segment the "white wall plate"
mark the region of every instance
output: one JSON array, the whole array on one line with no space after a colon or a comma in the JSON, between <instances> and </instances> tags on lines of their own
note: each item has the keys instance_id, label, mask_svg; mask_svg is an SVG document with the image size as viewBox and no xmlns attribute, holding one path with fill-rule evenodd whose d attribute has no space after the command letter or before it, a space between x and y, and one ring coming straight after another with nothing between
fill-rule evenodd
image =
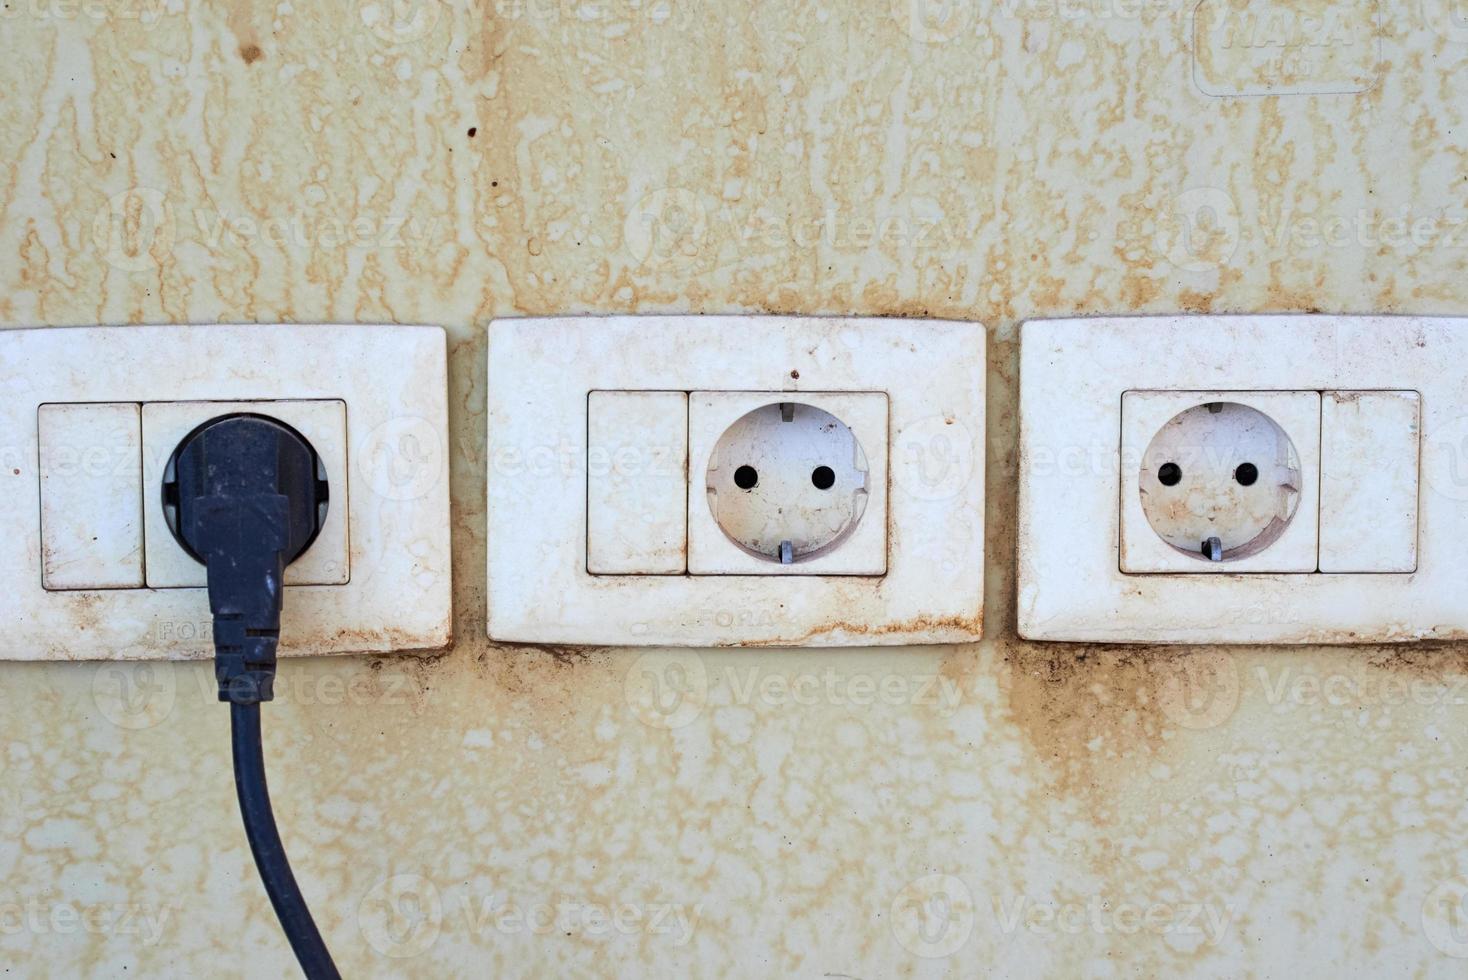
<instances>
[{"instance_id":1,"label":"white wall plate","mask_svg":"<svg viewBox=\"0 0 1468 980\"><path fill-rule=\"evenodd\" d=\"M914 644L973 641L981 634L983 592L985 335L981 324L890 319L739 316L645 316L497 320L490 325L488 352L488 632L497 640L538 643L681 646ZM747 408L787 402L841 415L862 446L876 494L849 535L791 568L739 550L709 514L705 471L720 429ZM650 574L593 574L588 571L588 491L596 503L596 566L649 570ZM669 536L691 534L696 559L680 566ZM607 414L590 420L588 403L629 421L622 438L608 431ZM606 392L687 393L694 406L674 394L617 403ZM668 460L687 461L672 477L684 483L683 509L669 487ZM647 528L648 554L635 555L638 528ZM607 525L623 519L639 522L628 534ZM696 453L689 454L689 425L696 426ZM588 465L588 424L597 435Z\"/></svg>"},{"instance_id":2,"label":"white wall plate","mask_svg":"<svg viewBox=\"0 0 1468 980\"><path fill-rule=\"evenodd\" d=\"M22 329L0 332L0 445L7 492L0 497L0 615L9 626L0 645L0 659L195 659L211 655L208 595L203 587L146 588L149 561L176 570L168 552L178 547L161 521L160 467L149 453L166 457L190 423L242 408L279 416L312 433L328 469L331 497L323 562L307 565L312 584L294 584L287 570L280 653L289 655L441 648L449 643L451 624L445 334L437 326L209 325ZM90 402L100 410L63 410ZM67 576L73 564L86 574Z\"/></svg>"},{"instance_id":3,"label":"white wall plate","mask_svg":"<svg viewBox=\"0 0 1468 980\"><path fill-rule=\"evenodd\" d=\"M1018 626L1025 639L1145 643L1351 643L1468 637L1468 601L1460 547L1468 532L1468 319L1301 315L1130 317L1029 321L1021 329L1021 450L1019 459ZM1319 531L1317 561L1299 560L1300 536L1282 535L1290 574L1272 570L1266 549L1236 564L1203 561L1182 571L1128 574L1120 561L1123 513L1134 541L1151 529L1136 503L1139 432L1123 438L1124 398L1128 392L1171 392L1184 402L1253 401L1292 434L1305 464L1298 527ZM1321 412L1297 412L1298 392L1321 396ZM1239 462L1225 455L1211 460L1227 473Z\"/></svg>"}]
</instances>

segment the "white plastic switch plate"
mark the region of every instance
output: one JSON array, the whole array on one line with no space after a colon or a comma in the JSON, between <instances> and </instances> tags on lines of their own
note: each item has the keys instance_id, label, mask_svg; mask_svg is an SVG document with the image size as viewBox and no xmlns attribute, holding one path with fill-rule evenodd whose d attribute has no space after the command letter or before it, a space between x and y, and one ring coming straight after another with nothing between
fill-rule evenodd
<instances>
[{"instance_id":1,"label":"white plastic switch plate","mask_svg":"<svg viewBox=\"0 0 1468 980\"><path fill-rule=\"evenodd\" d=\"M161 522L161 463L172 451L164 428L189 427L239 403L293 422L331 459L329 524L341 532L307 551L337 560L344 542L351 568L318 573L340 584L308 585L286 582L280 651L285 655L442 648L451 629L445 335L438 327L307 325L202 325L23 329L0 332L0 446L7 447L0 478L10 481L0 499L0 616L9 624L0 658L19 660L201 658L211 655L209 602L204 587L136 588L167 574L175 542ZM123 528L130 518L141 531L140 561L125 586L55 589L57 566L45 572L42 495L47 498L46 528L68 527L74 545L81 529ZM124 462L91 490L57 485L56 444L43 453L57 409L82 403L116 404L115 418L136 420L109 434L105 426L87 426L93 447Z\"/></svg>"},{"instance_id":2,"label":"white plastic switch plate","mask_svg":"<svg viewBox=\"0 0 1468 980\"><path fill-rule=\"evenodd\" d=\"M831 393L803 392L797 398L786 392L699 392L692 392L689 415L690 469L688 498L689 571L693 574L882 575L887 569L887 396L880 392ZM774 459L753 461L737 452L715 453L721 438L741 417L763 408L773 430L798 429L808 408L815 408L814 434L835 440L824 445L809 440L794 446L787 474ZM796 521L808 535L826 531L834 540L808 559L780 561L780 527ZM760 547L730 547L730 537L718 521L720 504L725 523L732 528L745 517L739 510L752 511L759 528L744 522L757 535L768 528ZM748 466L757 473L757 485L745 490L733 483L740 466ZM826 464L834 485L816 486L812 471ZM788 405L788 420L781 408Z\"/></svg>"},{"instance_id":3,"label":"white plastic switch plate","mask_svg":"<svg viewBox=\"0 0 1468 980\"><path fill-rule=\"evenodd\" d=\"M1322 399L1321 524L1319 563L1320 572L1413 572L1417 563L1417 524L1419 487L1420 395L1414 391L1326 392Z\"/></svg>"},{"instance_id":4,"label":"white plastic switch plate","mask_svg":"<svg viewBox=\"0 0 1468 980\"><path fill-rule=\"evenodd\" d=\"M686 392L592 391L588 399L587 490L587 568L591 574L682 574L687 568L688 398Z\"/></svg>"},{"instance_id":5,"label":"white plastic switch plate","mask_svg":"<svg viewBox=\"0 0 1468 980\"><path fill-rule=\"evenodd\" d=\"M285 570L285 585L342 585L349 581L349 481L344 483L341 476L348 474L346 408L344 401L332 400L277 400L229 402L147 402L142 407L144 481L149 497L144 510L147 548L146 583L149 588L205 587L206 568L181 549L166 525L164 509L157 505L167 461L184 437L201 424L222 415L238 413L263 414L282 421L304 436L320 457L327 473L329 498L326 519L311 547Z\"/></svg>"},{"instance_id":6,"label":"white plastic switch plate","mask_svg":"<svg viewBox=\"0 0 1468 980\"><path fill-rule=\"evenodd\" d=\"M1120 510L1121 516L1120 564L1127 573L1314 572L1317 563L1320 400L1319 392L1228 392L1128 391L1122 397ZM1266 426L1271 420L1293 444L1297 465L1279 479L1291 488L1288 518L1274 540L1257 552L1222 561L1208 561L1200 552L1209 530L1220 530L1228 547L1227 532L1194 515L1215 503L1212 497L1230 492L1276 504L1286 491L1264 492L1271 475L1264 459L1245 448L1258 438L1230 427L1228 420L1240 414L1228 406L1245 406ZM1193 409L1205 428L1219 419L1217 444L1206 438L1207 431L1187 430L1182 445L1172 445L1148 460L1149 444L1170 420ZM1144 509L1144 500L1178 513L1182 525L1205 529L1183 539L1191 551L1185 552L1159 535ZM1157 467L1170 463L1180 469L1180 482L1174 487L1159 486L1151 477ZM1256 464L1261 473L1254 485L1241 488L1232 474L1243 463Z\"/></svg>"},{"instance_id":7,"label":"white plastic switch plate","mask_svg":"<svg viewBox=\"0 0 1468 980\"><path fill-rule=\"evenodd\" d=\"M498 320L490 325L488 357L488 633L497 640L557 644L710 646L942 643L972 641L981 634L983 599L985 346L982 325L941 321L745 316L644 316ZM689 569L683 574L593 574L588 559L589 501L603 499L594 537L602 541L607 525L643 512L644 499L658 498L656 525L664 528L669 487L662 473L620 484L631 504L608 505L606 481L587 471L589 430L605 446L603 422L591 422L592 392L680 392L689 394L689 460L682 484L688 527ZM719 519L710 505L708 465L724 436L726 445L767 453L762 491L785 492L803 509L793 527L810 537L805 555L792 543L793 573L759 552L769 542L760 509L784 500L756 493ZM782 403L793 407L791 449L760 443L741 422L748 410L780 412ZM799 480L826 483L813 469L830 466L829 494L863 492L861 518L848 530L840 503L807 494ZM853 433L865 458L857 459L839 425L813 435L804 423L825 412ZM669 432L632 437L631 444L675 442Z\"/></svg>"},{"instance_id":8,"label":"white plastic switch plate","mask_svg":"<svg viewBox=\"0 0 1468 980\"><path fill-rule=\"evenodd\" d=\"M1164 643L1349 643L1468 637L1459 551L1468 529L1468 319L1303 315L1131 317L1030 321L1021 328L1021 448L1019 472L1018 623L1022 637L1039 640ZM1128 392L1171 391L1181 400L1268 393L1318 393L1317 563L1281 561L1294 571L1263 571L1248 558L1220 564L1215 574L1129 572L1121 559L1124 520L1129 543L1153 528L1131 508L1130 472L1145 464L1130 454L1142 437L1125 438L1123 416ZM1291 435L1302 461L1302 500L1293 522L1310 521L1309 433L1308 412L1273 404L1268 411ZM1254 558L1289 543L1282 535Z\"/></svg>"},{"instance_id":9,"label":"white plastic switch plate","mask_svg":"<svg viewBox=\"0 0 1468 980\"><path fill-rule=\"evenodd\" d=\"M37 417L40 485L40 534L43 587L54 590L136 588L143 584L143 536L140 467L140 427L138 405L130 403L41 404Z\"/></svg>"}]
</instances>

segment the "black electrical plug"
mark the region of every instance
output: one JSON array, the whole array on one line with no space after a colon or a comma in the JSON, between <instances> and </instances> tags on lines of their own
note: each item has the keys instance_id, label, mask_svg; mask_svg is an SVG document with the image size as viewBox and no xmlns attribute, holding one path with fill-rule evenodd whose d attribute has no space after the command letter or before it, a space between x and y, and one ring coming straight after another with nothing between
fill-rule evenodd
<instances>
[{"instance_id":1,"label":"black electrical plug","mask_svg":"<svg viewBox=\"0 0 1468 980\"><path fill-rule=\"evenodd\" d=\"M279 633L284 568L306 550L320 532L328 501L328 484L315 451L300 433L280 422L260 415L236 414L213 419L196 428L180 442L164 473L164 509L175 537L190 555L206 566L214 633L219 700L242 704L271 700Z\"/></svg>"},{"instance_id":2,"label":"black electrical plug","mask_svg":"<svg viewBox=\"0 0 1468 980\"><path fill-rule=\"evenodd\" d=\"M215 650L215 669L220 701L230 702L235 782L246 835L267 893L307 978L340 978L291 871L274 818L264 771L259 703L272 700L282 605L282 581L285 567L308 549L324 522L328 501L328 480L318 456L305 438L284 423L261 415L235 414L212 419L192 431L179 443L164 472L163 503L169 526L184 550L206 566Z\"/></svg>"}]
</instances>

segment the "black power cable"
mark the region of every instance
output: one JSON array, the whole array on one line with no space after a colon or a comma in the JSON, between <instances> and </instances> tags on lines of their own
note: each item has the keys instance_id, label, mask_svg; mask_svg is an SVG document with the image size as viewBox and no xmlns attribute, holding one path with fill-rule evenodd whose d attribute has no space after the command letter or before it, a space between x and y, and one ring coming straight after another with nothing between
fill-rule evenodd
<instances>
[{"instance_id":1,"label":"black power cable","mask_svg":"<svg viewBox=\"0 0 1468 980\"><path fill-rule=\"evenodd\" d=\"M261 739L260 702L272 700L282 604L282 581L285 567L307 549L318 533L327 507L328 485L317 454L298 432L272 418L238 413L210 420L181 440L164 474L164 509L176 538L191 555L206 565L209 597L214 623L215 667L220 700L230 703L235 783L246 835L265 888L301 968L310 980L339 980L339 975L291 870L276 824L267 788Z\"/></svg>"},{"instance_id":2,"label":"black power cable","mask_svg":"<svg viewBox=\"0 0 1468 980\"><path fill-rule=\"evenodd\" d=\"M294 877L278 832L267 787L261 743L261 721L259 705L234 703L231 707L233 756L236 788L245 830L256 865L281 925L307 978L335 978L339 975Z\"/></svg>"}]
</instances>

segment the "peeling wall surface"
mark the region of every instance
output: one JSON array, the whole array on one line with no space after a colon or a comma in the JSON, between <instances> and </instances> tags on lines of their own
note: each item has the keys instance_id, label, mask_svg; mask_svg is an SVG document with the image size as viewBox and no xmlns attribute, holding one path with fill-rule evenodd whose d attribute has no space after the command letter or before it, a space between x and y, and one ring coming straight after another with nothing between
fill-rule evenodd
<instances>
[{"instance_id":1,"label":"peeling wall surface","mask_svg":"<svg viewBox=\"0 0 1468 980\"><path fill-rule=\"evenodd\" d=\"M443 323L449 333L456 642L444 655L287 660L264 720L268 765L287 848L325 936L346 975L1041 976L1462 975L1468 950L1468 648L1130 648L1027 644L1014 640L1017 323L1028 316L1197 310L1458 313L1468 310L1468 16L1461 0L1346 3L1341 0L999 0L716 3L709 0L414 0L230 6L186 0L8 0L0 14L0 321L7 325L248 321ZM485 325L491 316L655 311L871 314L982 320L989 327L987 640L974 646L840 651L517 650L484 640ZM246 849L229 774L228 720L206 664L0 664L0 958L10 975L277 976L295 969Z\"/></svg>"}]
</instances>

